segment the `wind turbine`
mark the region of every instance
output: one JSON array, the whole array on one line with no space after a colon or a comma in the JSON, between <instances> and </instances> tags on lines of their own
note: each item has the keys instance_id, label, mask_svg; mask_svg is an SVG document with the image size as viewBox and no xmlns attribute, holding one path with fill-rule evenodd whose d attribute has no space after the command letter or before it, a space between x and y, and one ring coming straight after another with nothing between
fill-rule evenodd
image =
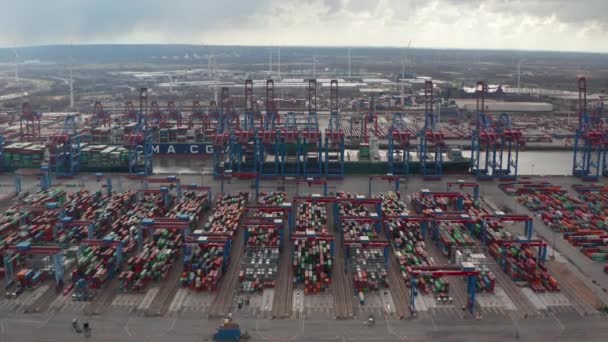
<instances>
[{"instance_id":1,"label":"wind turbine","mask_svg":"<svg viewBox=\"0 0 608 342\"><path fill-rule=\"evenodd\" d=\"M272 55L273 51L272 47L269 47L269 78L272 78Z\"/></svg>"},{"instance_id":2,"label":"wind turbine","mask_svg":"<svg viewBox=\"0 0 608 342\"><path fill-rule=\"evenodd\" d=\"M218 100L217 82L218 74L215 56L211 53L208 58L208 72L210 81L209 85L214 87L213 88L214 94L214 100L216 104Z\"/></svg>"},{"instance_id":3,"label":"wind turbine","mask_svg":"<svg viewBox=\"0 0 608 342\"><path fill-rule=\"evenodd\" d=\"M18 82L20 81L19 74L19 55L16 47L12 49L14 50L13 51L15 59L15 81Z\"/></svg>"},{"instance_id":4,"label":"wind turbine","mask_svg":"<svg viewBox=\"0 0 608 342\"><path fill-rule=\"evenodd\" d=\"M281 78L281 49L279 45L278 47L278 61L277 72L277 76L280 81Z\"/></svg>"},{"instance_id":5,"label":"wind turbine","mask_svg":"<svg viewBox=\"0 0 608 342\"><path fill-rule=\"evenodd\" d=\"M348 65L348 78L350 81L351 75L351 50L349 47L347 51Z\"/></svg>"},{"instance_id":6,"label":"wind turbine","mask_svg":"<svg viewBox=\"0 0 608 342\"><path fill-rule=\"evenodd\" d=\"M404 100L405 96L404 90L404 86L405 80L404 82L405 74L405 59L407 56L408 60L408 65L409 63L409 59L408 54L409 56L409 51L412 41L410 40L406 49L406 56L402 58L401 62L402 66L401 81L401 105L404 106L405 104Z\"/></svg>"},{"instance_id":7,"label":"wind turbine","mask_svg":"<svg viewBox=\"0 0 608 342\"><path fill-rule=\"evenodd\" d=\"M74 108L75 103L74 102L74 98L73 77L73 61L74 61L72 53L72 47L70 44L69 70L69 80L70 100L70 109Z\"/></svg>"}]
</instances>

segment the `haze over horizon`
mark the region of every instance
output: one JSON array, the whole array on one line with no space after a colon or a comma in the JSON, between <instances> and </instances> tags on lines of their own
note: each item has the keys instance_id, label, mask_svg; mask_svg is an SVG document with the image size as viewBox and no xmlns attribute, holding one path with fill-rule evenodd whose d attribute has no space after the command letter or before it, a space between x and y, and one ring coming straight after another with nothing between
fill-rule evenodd
<instances>
[{"instance_id":1,"label":"haze over horizon","mask_svg":"<svg viewBox=\"0 0 608 342\"><path fill-rule=\"evenodd\" d=\"M0 17L4 27L0 34L0 47L65 44L164 44L169 43L227 45L338 46L407 46L410 40L413 47L428 48L543 50L599 52L608 52L608 22L604 17L608 10L608 2L600 0L584 0L576 2L565 0L510 1L502 0L435 0L423 3L412 0L235 0L214 1L176 0L171 1L147 0L89 2L78 0L60 0L38 3L34 6L29 2L9 0L3 7Z\"/></svg>"}]
</instances>

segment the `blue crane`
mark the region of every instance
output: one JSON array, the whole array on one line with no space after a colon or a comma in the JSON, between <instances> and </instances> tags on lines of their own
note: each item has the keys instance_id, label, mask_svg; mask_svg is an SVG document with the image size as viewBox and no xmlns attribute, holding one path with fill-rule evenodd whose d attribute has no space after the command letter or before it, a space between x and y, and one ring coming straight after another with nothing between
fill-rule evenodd
<instances>
[{"instance_id":1,"label":"blue crane","mask_svg":"<svg viewBox=\"0 0 608 342\"><path fill-rule=\"evenodd\" d=\"M524 140L521 131L514 129L510 118L508 114L502 113L497 121L495 130L499 138L499 144L497 156L494 161L494 169L493 174L498 176L499 179L504 180L516 180L518 173L519 151L520 147L524 145Z\"/></svg>"},{"instance_id":2,"label":"blue crane","mask_svg":"<svg viewBox=\"0 0 608 342\"><path fill-rule=\"evenodd\" d=\"M409 175L410 171L410 165L411 157L410 152L412 148L410 141L416 137L407 127L407 125L402 113L393 113L391 126L388 132L388 173L396 175Z\"/></svg>"},{"instance_id":3,"label":"blue crane","mask_svg":"<svg viewBox=\"0 0 608 342\"><path fill-rule=\"evenodd\" d=\"M420 139L419 154L421 166L421 172L425 179L437 179L441 178L443 171L443 153L445 150L445 144L443 135L437 126L435 114L433 108L433 82L428 79L425 83L425 122L423 130L420 135Z\"/></svg>"},{"instance_id":4,"label":"blue crane","mask_svg":"<svg viewBox=\"0 0 608 342\"><path fill-rule=\"evenodd\" d=\"M496 156L496 149L499 142L498 134L494 130L492 126L491 119L485 113L485 91L486 89L484 81L478 81L476 85L476 125L472 133L472 138L471 149L472 153L471 164L471 173L475 175L478 179L492 179L493 175Z\"/></svg>"},{"instance_id":5,"label":"blue crane","mask_svg":"<svg viewBox=\"0 0 608 342\"><path fill-rule=\"evenodd\" d=\"M602 132L599 118L590 116L587 112L587 88L586 79L582 77L578 79L579 101L579 126L576 132L574 145L573 168L572 172L573 176L581 177L584 180L595 181L599 178L599 174L601 167L601 163L605 158L604 134Z\"/></svg>"}]
</instances>

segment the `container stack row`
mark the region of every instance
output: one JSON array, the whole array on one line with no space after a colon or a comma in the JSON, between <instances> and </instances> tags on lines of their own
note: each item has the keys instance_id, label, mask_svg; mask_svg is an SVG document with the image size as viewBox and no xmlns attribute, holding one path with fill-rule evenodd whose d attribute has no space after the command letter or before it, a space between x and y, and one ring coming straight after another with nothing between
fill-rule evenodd
<instances>
[{"instance_id":1,"label":"container stack row","mask_svg":"<svg viewBox=\"0 0 608 342\"><path fill-rule=\"evenodd\" d=\"M479 270L480 274L476 282L476 293L494 293L495 285L496 278L492 271L487 267L487 259L485 255L481 253L474 253L468 250L456 250L455 260L457 264L461 262L469 262L473 264L477 270Z\"/></svg>"},{"instance_id":2,"label":"container stack row","mask_svg":"<svg viewBox=\"0 0 608 342\"><path fill-rule=\"evenodd\" d=\"M305 294L311 294L323 292L328 288L331 282L331 273L333 266L333 257L330 242L324 239L311 239L303 238L294 240L293 261L293 270L296 283L304 285L304 290Z\"/></svg>"},{"instance_id":3,"label":"container stack row","mask_svg":"<svg viewBox=\"0 0 608 342\"><path fill-rule=\"evenodd\" d=\"M182 285L196 291L215 291L218 283L224 271L223 267L224 263L225 250L226 246L216 245L198 245L191 248L189 252L184 254L184 270L181 276L181 281Z\"/></svg>"},{"instance_id":4,"label":"container stack row","mask_svg":"<svg viewBox=\"0 0 608 342\"><path fill-rule=\"evenodd\" d=\"M407 271L408 266L431 266L437 264L434 258L430 257L427 252L425 243L421 233L420 223L414 222L406 222L397 220L393 220L386 223L387 234L392 241L393 248L399 265L402 277L408 287L411 286L411 274ZM417 279L417 287L420 292L424 294L432 293L439 294L447 294L449 290L449 284L446 277L436 278L422 276Z\"/></svg>"},{"instance_id":5,"label":"container stack row","mask_svg":"<svg viewBox=\"0 0 608 342\"><path fill-rule=\"evenodd\" d=\"M120 277L122 288L129 291L138 291L143 289L149 282L164 279L168 273L173 263L177 257L183 241L183 237L181 233L162 229L153 231L152 240L144 244L142 252L135 256L128 259L127 263L126 270L121 273Z\"/></svg>"},{"instance_id":6,"label":"container stack row","mask_svg":"<svg viewBox=\"0 0 608 342\"><path fill-rule=\"evenodd\" d=\"M515 246L501 246L495 243L489 244L489 253L496 259L503 270L516 282L522 282L529 286L534 292L556 292L560 291L559 284L548 272L546 268L543 264L538 264L536 260L536 252L531 248L517 245Z\"/></svg>"},{"instance_id":7,"label":"container stack row","mask_svg":"<svg viewBox=\"0 0 608 342\"><path fill-rule=\"evenodd\" d=\"M104 284L112 277L120 265L118 265L117 252L116 247L104 246L81 246L76 262L76 266L71 275L72 282L75 283L82 279L86 281L90 288L99 288Z\"/></svg>"},{"instance_id":8,"label":"container stack row","mask_svg":"<svg viewBox=\"0 0 608 342\"><path fill-rule=\"evenodd\" d=\"M247 193L224 194L215 202L214 211L206 221L202 220L202 211L197 216L201 217L200 222L205 222L203 227L194 231L195 245L186 246L183 259L184 265L184 270L181 276L182 285L196 291L215 291L229 261L229 249L246 207L248 197ZM206 195L198 197L201 201ZM196 206L203 211L204 207Z\"/></svg>"},{"instance_id":9,"label":"container stack row","mask_svg":"<svg viewBox=\"0 0 608 342\"><path fill-rule=\"evenodd\" d=\"M454 248L461 248L475 245L476 243L469 234L466 226L461 223L449 222L440 222L437 226L432 229L431 237L444 256L451 257Z\"/></svg>"},{"instance_id":10,"label":"container stack row","mask_svg":"<svg viewBox=\"0 0 608 342\"><path fill-rule=\"evenodd\" d=\"M44 205L47 203L54 202L60 205L64 203L67 197L66 193L64 190L57 188L53 188L48 190L37 192L38 193L31 194L24 198L23 203L27 205Z\"/></svg>"},{"instance_id":11,"label":"container stack row","mask_svg":"<svg viewBox=\"0 0 608 342\"><path fill-rule=\"evenodd\" d=\"M409 214L406 204L399 198L395 192L390 191L383 193L379 193L374 197L382 199L382 210L383 216L404 216Z\"/></svg>"},{"instance_id":12,"label":"container stack row","mask_svg":"<svg viewBox=\"0 0 608 342\"><path fill-rule=\"evenodd\" d=\"M586 256L595 261L608 261L608 222L604 219L608 213L608 196L602 192L581 192L578 199L560 188L553 187L551 191L528 191L519 195L518 201L525 206L543 220L548 227L555 231L563 233L564 239L577 248Z\"/></svg>"},{"instance_id":13,"label":"container stack row","mask_svg":"<svg viewBox=\"0 0 608 342\"><path fill-rule=\"evenodd\" d=\"M378 240L378 234L374 222L365 222L354 220L342 220L345 217L369 217L370 211L365 205L354 202L344 202L339 204L340 223L342 236L345 241L355 241L364 238L368 239L372 241ZM355 198L355 195L347 193L339 193L338 198Z\"/></svg>"},{"instance_id":14,"label":"container stack row","mask_svg":"<svg viewBox=\"0 0 608 342\"><path fill-rule=\"evenodd\" d=\"M217 200L213 213L209 216L207 221L204 226L204 231L210 233L228 234L232 237L238 229L241 218L244 213L248 199L248 193L236 193L234 194L228 194L221 196L221 198Z\"/></svg>"},{"instance_id":15,"label":"container stack row","mask_svg":"<svg viewBox=\"0 0 608 342\"><path fill-rule=\"evenodd\" d=\"M379 248L368 248L352 247L349 252L351 262L353 266L353 271L355 291L359 295L360 299L366 293L380 290L388 287L387 278L388 280L387 270L385 264L385 258L383 249Z\"/></svg>"},{"instance_id":16,"label":"container stack row","mask_svg":"<svg viewBox=\"0 0 608 342\"><path fill-rule=\"evenodd\" d=\"M328 226L327 228L328 220L327 205L323 203L305 202L301 203L298 203L297 209L295 230L299 233L305 233L308 231L312 231L317 234L326 235L328 234Z\"/></svg>"},{"instance_id":17,"label":"container stack row","mask_svg":"<svg viewBox=\"0 0 608 342\"><path fill-rule=\"evenodd\" d=\"M282 237L285 232L285 223L287 219L283 211L269 213L262 210L255 210L250 213L252 217L265 219L265 224L253 224L249 223L243 226L245 242L245 252L242 261L239 276L241 291L250 293L263 290L265 288L275 288L278 269L279 257ZM280 206L286 199L285 193L270 193L258 199L258 204L263 207L272 206ZM275 225L275 220L281 220L281 225Z\"/></svg>"},{"instance_id":18,"label":"container stack row","mask_svg":"<svg viewBox=\"0 0 608 342\"><path fill-rule=\"evenodd\" d=\"M284 192L277 191L279 192L260 192L258 198L258 204L262 205L271 206L280 206L287 201L287 194Z\"/></svg>"}]
</instances>

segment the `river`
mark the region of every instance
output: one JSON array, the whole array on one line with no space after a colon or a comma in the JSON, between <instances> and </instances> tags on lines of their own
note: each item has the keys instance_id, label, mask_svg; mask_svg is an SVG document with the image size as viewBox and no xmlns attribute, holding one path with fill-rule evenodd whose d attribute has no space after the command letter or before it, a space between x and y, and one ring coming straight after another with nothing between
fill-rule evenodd
<instances>
[{"instance_id":1,"label":"river","mask_svg":"<svg viewBox=\"0 0 608 342\"><path fill-rule=\"evenodd\" d=\"M524 151L519 153L519 175L570 175L572 171L573 156L572 152L560 151ZM162 158L155 158L155 172L160 173L173 173L177 174L198 173L204 172L207 173L212 171L211 164L211 158L172 158L164 157ZM465 156L470 157L470 151L462 151Z\"/></svg>"}]
</instances>

